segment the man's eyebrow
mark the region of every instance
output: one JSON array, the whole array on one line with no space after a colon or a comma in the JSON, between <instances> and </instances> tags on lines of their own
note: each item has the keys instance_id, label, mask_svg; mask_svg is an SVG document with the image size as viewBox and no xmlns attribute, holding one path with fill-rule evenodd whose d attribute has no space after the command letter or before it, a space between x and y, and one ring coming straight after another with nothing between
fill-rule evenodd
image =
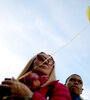
<instances>
[{"instance_id":1,"label":"man's eyebrow","mask_svg":"<svg viewBox=\"0 0 90 100\"><path fill-rule=\"evenodd\" d=\"M80 80L79 78L78 80L82 82L81 78Z\"/></svg>"},{"instance_id":2,"label":"man's eyebrow","mask_svg":"<svg viewBox=\"0 0 90 100\"><path fill-rule=\"evenodd\" d=\"M81 82L81 85L83 83L81 79L71 78L70 77L69 81L73 80L77 80L77 81Z\"/></svg>"},{"instance_id":3,"label":"man's eyebrow","mask_svg":"<svg viewBox=\"0 0 90 100\"><path fill-rule=\"evenodd\" d=\"M68 79L71 80L78 80L80 79L73 78Z\"/></svg>"}]
</instances>

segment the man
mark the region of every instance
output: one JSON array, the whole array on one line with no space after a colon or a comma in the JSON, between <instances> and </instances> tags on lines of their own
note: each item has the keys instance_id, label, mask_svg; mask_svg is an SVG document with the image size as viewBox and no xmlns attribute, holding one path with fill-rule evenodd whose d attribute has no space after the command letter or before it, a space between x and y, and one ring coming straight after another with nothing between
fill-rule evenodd
<instances>
[{"instance_id":1,"label":"man","mask_svg":"<svg viewBox=\"0 0 90 100\"><path fill-rule=\"evenodd\" d=\"M82 79L79 75L75 74L73 74L69 76L66 80L65 84L68 89L69 89L72 100L82 100L80 96L81 92L82 94L83 87L82 89L83 85Z\"/></svg>"}]
</instances>

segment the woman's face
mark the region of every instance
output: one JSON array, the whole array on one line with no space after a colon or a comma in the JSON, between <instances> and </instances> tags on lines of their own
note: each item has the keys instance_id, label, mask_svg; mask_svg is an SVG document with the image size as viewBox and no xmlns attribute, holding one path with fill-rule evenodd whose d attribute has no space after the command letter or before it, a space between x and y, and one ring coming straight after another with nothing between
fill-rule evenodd
<instances>
[{"instance_id":1,"label":"woman's face","mask_svg":"<svg viewBox=\"0 0 90 100\"><path fill-rule=\"evenodd\" d=\"M51 72L53 68L54 62L52 58L48 55L42 52L40 53L36 56L36 58L33 62L33 64L34 72L38 73L40 75L50 75ZM50 58L47 60L45 59ZM46 61L45 62L45 60L46 60Z\"/></svg>"}]
</instances>

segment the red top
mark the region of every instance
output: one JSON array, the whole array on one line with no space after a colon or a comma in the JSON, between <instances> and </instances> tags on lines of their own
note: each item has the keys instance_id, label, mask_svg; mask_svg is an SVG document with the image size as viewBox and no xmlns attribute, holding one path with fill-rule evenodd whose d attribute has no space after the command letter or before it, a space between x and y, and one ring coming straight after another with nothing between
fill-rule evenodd
<instances>
[{"instance_id":1,"label":"red top","mask_svg":"<svg viewBox=\"0 0 90 100\"><path fill-rule=\"evenodd\" d=\"M35 90L33 97L32 98L32 100L71 100L71 98L68 90L65 85L62 84L57 81L54 81L50 83L49 84L44 86L40 88L40 90L36 92Z\"/></svg>"}]
</instances>

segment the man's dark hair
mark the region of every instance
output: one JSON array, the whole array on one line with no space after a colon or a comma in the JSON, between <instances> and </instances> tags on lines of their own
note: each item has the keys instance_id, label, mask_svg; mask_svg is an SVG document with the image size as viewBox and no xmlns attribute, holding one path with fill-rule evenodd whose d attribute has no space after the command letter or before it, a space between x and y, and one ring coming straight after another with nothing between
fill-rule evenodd
<instances>
[{"instance_id":1,"label":"man's dark hair","mask_svg":"<svg viewBox=\"0 0 90 100\"><path fill-rule=\"evenodd\" d=\"M65 86L67 82L70 77L74 75L78 76L82 79L80 75L76 74L72 74L66 79L65 84ZM82 84L83 86L83 81Z\"/></svg>"}]
</instances>

